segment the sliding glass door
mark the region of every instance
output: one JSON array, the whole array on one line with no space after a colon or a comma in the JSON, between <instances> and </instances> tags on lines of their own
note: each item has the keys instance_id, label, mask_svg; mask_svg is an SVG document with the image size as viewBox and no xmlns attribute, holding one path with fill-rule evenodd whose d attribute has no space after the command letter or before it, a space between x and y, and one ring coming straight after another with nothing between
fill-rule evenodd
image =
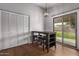
<instances>
[{"instance_id":1,"label":"sliding glass door","mask_svg":"<svg viewBox=\"0 0 79 59\"><path fill-rule=\"evenodd\" d=\"M56 35L57 41L62 42L62 18L60 17L56 17L58 18L54 18L54 30L56 33Z\"/></svg>"},{"instance_id":2,"label":"sliding glass door","mask_svg":"<svg viewBox=\"0 0 79 59\"><path fill-rule=\"evenodd\" d=\"M74 13L67 15L63 16L63 33L64 39L64 43L67 44L74 46L75 46L76 42L76 23L75 25L76 21L76 13Z\"/></svg>"},{"instance_id":3,"label":"sliding glass door","mask_svg":"<svg viewBox=\"0 0 79 59\"><path fill-rule=\"evenodd\" d=\"M72 46L76 46L76 13L72 13L70 14L64 15L60 17L55 17L54 20L54 32L56 32L56 38L58 42L63 42L61 43L67 44Z\"/></svg>"}]
</instances>

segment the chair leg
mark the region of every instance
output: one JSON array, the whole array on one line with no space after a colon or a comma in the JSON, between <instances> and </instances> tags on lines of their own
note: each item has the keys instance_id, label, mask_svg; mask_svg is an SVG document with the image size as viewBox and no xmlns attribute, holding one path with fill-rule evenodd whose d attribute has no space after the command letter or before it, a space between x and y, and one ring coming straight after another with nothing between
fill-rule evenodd
<instances>
[{"instance_id":1,"label":"chair leg","mask_svg":"<svg viewBox=\"0 0 79 59\"><path fill-rule=\"evenodd\" d=\"M49 51L49 47L47 45L47 54Z\"/></svg>"},{"instance_id":2,"label":"chair leg","mask_svg":"<svg viewBox=\"0 0 79 59\"><path fill-rule=\"evenodd\" d=\"M42 43L43 45L43 52L44 50L44 39Z\"/></svg>"},{"instance_id":3,"label":"chair leg","mask_svg":"<svg viewBox=\"0 0 79 59\"><path fill-rule=\"evenodd\" d=\"M43 45L43 52L44 50L44 43Z\"/></svg>"}]
</instances>

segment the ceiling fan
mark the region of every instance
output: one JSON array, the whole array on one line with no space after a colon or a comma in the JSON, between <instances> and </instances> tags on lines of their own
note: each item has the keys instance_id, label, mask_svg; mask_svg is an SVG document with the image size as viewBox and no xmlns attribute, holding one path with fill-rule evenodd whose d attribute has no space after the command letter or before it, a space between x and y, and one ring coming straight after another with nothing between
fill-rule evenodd
<instances>
[{"instance_id":1,"label":"ceiling fan","mask_svg":"<svg viewBox=\"0 0 79 59\"><path fill-rule=\"evenodd\" d=\"M45 3L45 7L46 7L44 14L45 17L49 16L48 15L47 4L48 3Z\"/></svg>"}]
</instances>

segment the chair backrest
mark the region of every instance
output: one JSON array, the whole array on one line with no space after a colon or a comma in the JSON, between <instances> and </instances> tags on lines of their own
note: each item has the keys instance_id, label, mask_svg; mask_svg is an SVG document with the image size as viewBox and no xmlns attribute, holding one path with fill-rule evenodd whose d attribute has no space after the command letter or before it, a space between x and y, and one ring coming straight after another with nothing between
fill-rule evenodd
<instances>
[{"instance_id":1,"label":"chair backrest","mask_svg":"<svg viewBox=\"0 0 79 59\"><path fill-rule=\"evenodd\" d=\"M46 36L46 34L41 33L40 35L42 36Z\"/></svg>"},{"instance_id":2,"label":"chair backrest","mask_svg":"<svg viewBox=\"0 0 79 59\"><path fill-rule=\"evenodd\" d=\"M34 33L34 35L38 35L38 33Z\"/></svg>"}]
</instances>

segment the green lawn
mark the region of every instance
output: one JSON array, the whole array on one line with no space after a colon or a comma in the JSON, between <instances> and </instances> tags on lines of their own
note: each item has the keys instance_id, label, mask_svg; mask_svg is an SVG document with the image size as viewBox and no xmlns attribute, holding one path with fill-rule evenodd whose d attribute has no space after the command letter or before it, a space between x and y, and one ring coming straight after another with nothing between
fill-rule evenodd
<instances>
[{"instance_id":1,"label":"green lawn","mask_svg":"<svg viewBox=\"0 0 79 59\"><path fill-rule=\"evenodd\" d=\"M75 38L75 37L74 33L70 32L64 32L64 38L69 39L70 39L74 40ZM57 38L58 37L62 37L62 32L58 31L56 33Z\"/></svg>"}]
</instances>

